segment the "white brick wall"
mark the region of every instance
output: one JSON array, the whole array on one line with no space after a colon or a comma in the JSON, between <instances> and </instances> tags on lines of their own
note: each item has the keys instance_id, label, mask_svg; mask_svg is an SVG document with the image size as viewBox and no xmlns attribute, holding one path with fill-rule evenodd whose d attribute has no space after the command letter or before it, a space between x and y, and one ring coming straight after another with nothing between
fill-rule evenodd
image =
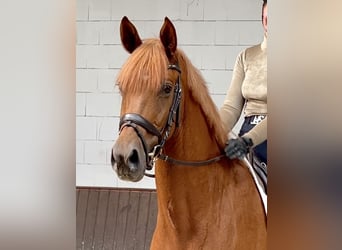
<instances>
[{"instance_id":1,"label":"white brick wall","mask_svg":"<svg viewBox=\"0 0 342 250\"><path fill-rule=\"evenodd\" d=\"M98 87L99 91L105 93L105 92L109 93L118 92L118 90L114 84L113 85L113 81L115 81L116 76L119 71L119 69L100 69L102 70L98 70Z\"/></svg>"},{"instance_id":2,"label":"white brick wall","mask_svg":"<svg viewBox=\"0 0 342 250\"><path fill-rule=\"evenodd\" d=\"M165 16L169 17L173 22L177 30L179 47L188 55L194 65L201 70L205 78L214 101L219 108L222 104L231 78L233 68L237 54L244 48L258 43L262 40L261 11L262 1L248 0L138 0L77 0L76 26L77 30L76 59L76 141L76 163L77 174L76 185L83 186L155 188L154 179L147 178L137 183L129 183L118 180L110 165L110 151L118 134L118 128L121 98L115 85L116 76L120 68L128 56L127 52L121 46L119 34L120 19L125 15L134 22L142 38L157 37Z\"/></svg>"}]
</instances>

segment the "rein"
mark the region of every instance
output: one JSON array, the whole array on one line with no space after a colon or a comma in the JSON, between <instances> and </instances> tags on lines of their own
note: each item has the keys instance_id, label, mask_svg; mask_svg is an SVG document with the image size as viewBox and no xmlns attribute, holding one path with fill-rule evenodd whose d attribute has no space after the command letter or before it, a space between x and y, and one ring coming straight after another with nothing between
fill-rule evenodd
<instances>
[{"instance_id":1,"label":"rein","mask_svg":"<svg viewBox=\"0 0 342 250\"><path fill-rule=\"evenodd\" d=\"M138 114L132 113L128 113L122 116L120 120L119 129L119 135L125 127L132 127L136 133L141 142L143 146L146 158L146 169L150 170L154 167L156 159L160 159L173 164L188 166L202 166L211 164L217 162L222 159L226 155L222 154L213 158L207 160L199 161L190 161L178 160L168 156L164 154L162 154L162 150L168 137L169 137L171 129L174 123L176 123L176 127L178 127L180 118L179 111L182 91L181 86L180 77L181 71L178 65L174 64L170 64L168 67L169 70L176 70L179 74L175 87L173 100L166 123L163 129L160 131L152 124L142 116ZM152 152L148 153L147 146L146 142L142 135L139 131L138 126L142 127L148 132L153 135L158 137L158 144L153 148ZM144 175L150 177L155 177L155 175L151 174L145 172Z\"/></svg>"},{"instance_id":2,"label":"rein","mask_svg":"<svg viewBox=\"0 0 342 250\"><path fill-rule=\"evenodd\" d=\"M174 164L188 166L199 166L208 165L217 162L222 159L222 158L226 156L223 154L220 155L210 159L201 161L188 161L178 160L163 154L161 154L157 157L160 159Z\"/></svg>"}]
</instances>

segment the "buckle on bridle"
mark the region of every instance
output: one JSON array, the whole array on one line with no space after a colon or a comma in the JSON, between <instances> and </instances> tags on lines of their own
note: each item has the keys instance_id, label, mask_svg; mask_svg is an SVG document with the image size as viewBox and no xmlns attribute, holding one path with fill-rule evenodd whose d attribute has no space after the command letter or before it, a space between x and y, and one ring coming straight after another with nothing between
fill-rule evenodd
<instances>
[{"instance_id":1,"label":"buckle on bridle","mask_svg":"<svg viewBox=\"0 0 342 250\"><path fill-rule=\"evenodd\" d=\"M148 154L149 159L150 159L148 164L147 165L147 170L151 170L155 165L155 163L159 155L160 155L162 151L162 147L159 143L158 145L154 146L153 150L149 153Z\"/></svg>"}]
</instances>

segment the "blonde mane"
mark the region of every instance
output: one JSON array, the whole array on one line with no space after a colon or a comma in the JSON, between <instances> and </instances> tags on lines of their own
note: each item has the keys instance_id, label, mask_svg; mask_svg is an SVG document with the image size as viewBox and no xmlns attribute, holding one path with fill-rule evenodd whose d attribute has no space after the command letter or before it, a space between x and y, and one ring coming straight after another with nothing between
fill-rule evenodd
<instances>
[{"instance_id":1,"label":"blonde mane","mask_svg":"<svg viewBox=\"0 0 342 250\"><path fill-rule=\"evenodd\" d=\"M146 39L132 54L127 60L123 66L117 78L117 83L121 91L124 92L128 89L130 93L141 93L148 90L151 93L155 93L160 90L160 87L166 78L167 74L168 60L163 45L159 39ZM191 62L181 49L177 49L176 54L177 59L182 71L182 79L187 79L182 81L182 88L187 87L194 101L199 104L206 118L209 128L216 140L219 146L223 148L227 138L223 128L223 124L220 118L217 108L213 102L201 73L198 69L193 66Z\"/></svg>"}]
</instances>

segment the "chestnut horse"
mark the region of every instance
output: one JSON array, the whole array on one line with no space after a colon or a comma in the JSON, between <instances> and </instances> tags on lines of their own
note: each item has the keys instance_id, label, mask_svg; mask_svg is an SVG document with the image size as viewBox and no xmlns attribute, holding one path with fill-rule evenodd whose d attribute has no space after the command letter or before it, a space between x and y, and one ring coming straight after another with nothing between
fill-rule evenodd
<instances>
[{"instance_id":1,"label":"chestnut horse","mask_svg":"<svg viewBox=\"0 0 342 250\"><path fill-rule=\"evenodd\" d=\"M227 139L217 109L209 95L205 82L198 69L193 66L188 58L177 46L176 30L167 16L160 31L160 39L154 38L142 41L134 25L124 16L120 26L121 40L124 47L131 54L119 73L117 83L122 95L120 133L112 151L112 162L113 168L121 179L135 182L142 179L146 170L156 165L155 172L158 202L157 224L152 238L151 249L173 250L202 249L214 250L223 249L249 250L254 249L266 249L266 219L260 197L249 171L239 160L230 160L222 154Z\"/></svg>"}]
</instances>

